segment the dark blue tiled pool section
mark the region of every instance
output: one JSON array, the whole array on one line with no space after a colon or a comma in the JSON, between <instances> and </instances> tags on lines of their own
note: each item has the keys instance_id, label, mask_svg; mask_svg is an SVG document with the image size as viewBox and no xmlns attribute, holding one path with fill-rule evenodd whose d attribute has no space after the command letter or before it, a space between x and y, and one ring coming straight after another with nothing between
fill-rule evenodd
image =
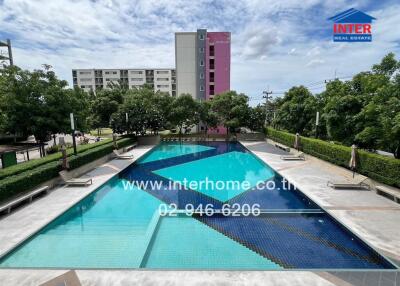
<instances>
[{"instance_id":1,"label":"dark blue tiled pool section","mask_svg":"<svg viewBox=\"0 0 400 286\"><path fill-rule=\"evenodd\" d=\"M163 181L162 188L148 188L144 190L167 204L175 203L179 209L184 209L186 204L198 205L213 204L215 209L220 209L224 203L253 204L257 203L265 212L258 216L224 216L217 214L210 216L192 215L198 221L286 269L396 269L392 264L335 220L301 192L292 188L288 190L283 190L282 178L279 174L275 173L274 177L269 179L275 182L276 188L272 190L252 188L224 202L195 190L187 189L168 189L169 178L154 174L158 170L232 152L250 153L241 143L214 142L180 143L183 144L198 144L214 148L199 152L147 162L143 159L120 174L121 178L132 181Z\"/></svg>"}]
</instances>

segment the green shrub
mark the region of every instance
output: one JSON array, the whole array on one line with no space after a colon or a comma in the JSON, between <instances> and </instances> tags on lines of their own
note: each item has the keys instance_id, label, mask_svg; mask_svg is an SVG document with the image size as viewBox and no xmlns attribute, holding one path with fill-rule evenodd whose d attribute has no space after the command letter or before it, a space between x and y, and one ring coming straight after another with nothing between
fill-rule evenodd
<instances>
[{"instance_id":1,"label":"green shrub","mask_svg":"<svg viewBox=\"0 0 400 286\"><path fill-rule=\"evenodd\" d=\"M289 147L293 147L294 145L295 139L295 135L283 131L279 131L271 128L266 128L266 133L267 137L268 137L279 143L283 144Z\"/></svg>"},{"instance_id":2,"label":"green shrub","mask_svg":"<svg viewBox=\"0 0 400 286\"><path fill-rule=\"evenodd\" d=\"M111 153L114 149L113 142L109 142L111 143L105 145L96 147L86 151L75 156L75 155L69 157L69 165L70 169L74 169L79 167L96 160ZM125 138L117 141L118 148L122 148L130 145L134 143L134 139L129 138Z\"/></svg>"},{"instance_id":3,"label":"green shrub","mask_svg":"<svg viewBox=\"0 0 400 286\"><path fill-rule=\"evenodd\" d=\"M0 169L0 181L5 178L11 176L36 168L39 166L61 159L61 153L55 153L39 159L35 159L9 167L4 169ZM87 150L113 142L110 138L102 141L91 144L79 146L78 144L77 149L78 153L84 152ZM66 149L69 156L73 154L73 148Z\"/></svg>"},{"instance_id":4,"label":"green shrub","mask_svg":"<svg viewBox=\"0 0 400 286\"><path fill-rule=\"evenodd\" d=\"M60 160L54 160L38 166L37 166L32 169L7 177L0 181L0 202L17 194L19 194L34 188L42 183L43 183L58 176L58 172L62 170ZM97 145L96 148L87 148L83 153L82 151L76 155L69 156L70 169L74 169L84 165L102 157L112 152L113 148L113 142L108 139L108 142ZM122 148L133 144L134 139L128 138L117 140L118 147Z\"/></svg>"},{"instance_id":5,"label":"green shrub","mask_svg":"<svg viewBox=\"0 0 400 286\"><path fill-rule=\"evenodd\" d=\"M381 155L375 154L361 150L357 152L359 158L357 170L361 173L380 182L393 186L400 187L400 160L383 156Z\"/></svg>"},{"instance_id":6,"label":"green shrub","mask_svg":"<svg viewBox=\"0 0 400 286\"><path fill-rule=\"evenodd\" d=\"M357 164L356 171L379 182L394 186L400 187L400 160L372 153L362 150L358 150L357 155ZM300 144L302 151L306 153L332 163L349 169L349 163L351 155L351 147L331 143L321 140L305 137L301 137ZM295 135L286 132L275 130L267 127L266 132L267 137L273 140L291 147L293 146Z\"/></svg>"},{"instance_id":7,"label":"green shrub","mask_svg":"<svg viewBox=\"0 0 400 286\"><path fill-rule=\"evenodd\" d=\"M58 176L58 172L61 171L61 166L58 161L55 161L39 166L34 169L12 176L8 177L4 179L0 182L0 201L5 200L15 195L20 194L29 190L35 187L44 182L54 178Z\"/></svg>"},{"instance_id":8,"label":"green shrub","mask_svg":"<svg viewBox=\"0 0 400 286\"><path fill-rule=\"evenodd\" d=\"M348 167L351 155L351 148L346 146L331 143L321 140L304 137L301 137L300 142L300 147L302 151L306 153L322 159L324 160L343 167Z\"/></svg>"}]
</instances>

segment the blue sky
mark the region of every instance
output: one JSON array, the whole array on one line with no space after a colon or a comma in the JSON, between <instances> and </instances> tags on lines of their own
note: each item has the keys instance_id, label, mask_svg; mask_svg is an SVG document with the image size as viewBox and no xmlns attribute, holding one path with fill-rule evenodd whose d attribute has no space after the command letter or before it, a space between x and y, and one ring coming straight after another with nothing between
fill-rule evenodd
<instances>
[{"instance_id":1,"label":"blue sky","mask_svg":"<svg viewBox=\"0 0 400 286\"><path fill-rule=\"evenodd\" d=\"M250 96L252 105L261 102L262 91L268 88L278 94L295 85L303 84L310 87L313 92L321 91L324 87L323 81L334 77L345 78L361 71L367 70L389 52L394 52L400 57L400 3L396 1L333 1L319 0L259 1L255 0L219 1L147 0L143 1L121 0L60 0L54 1L0 0L0 38L12 38L15 64L28 69L40 68L43 63L52 65L60 78L72 81L71 68L174 67L174 33L180 31L193 31L199 28L206 28L210 31L231 31L232 38L231 88ZM352 7L363 11L377 18L372 27L373 43L332 43L332 24L326 19Z\"/></svg>"}]
</instances>

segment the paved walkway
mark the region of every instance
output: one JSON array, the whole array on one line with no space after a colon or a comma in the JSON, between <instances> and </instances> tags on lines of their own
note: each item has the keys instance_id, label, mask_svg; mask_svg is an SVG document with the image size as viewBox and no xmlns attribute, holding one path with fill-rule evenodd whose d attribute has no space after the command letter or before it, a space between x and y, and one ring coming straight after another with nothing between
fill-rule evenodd
<instances>
[{"instance_id":1,"label":"paved walkway","mask_svg":"<svg viewBox=\"0 0 400 286\"><path fill-rule=\"evenodd\" d=\"M362 191L336 191L326 187L326 181L346 178L350 179L351 173L346 170L308 156L306 162L284 162L278 157L285 153L264 142L242 142L246 147L300 188L303 192L349 227L370 244L394 260L399 258L400 240L400 206L395 203L372 192ZM385 272L348 272L344 271L336 272L286 271L153 271L131 270L78 270L77 273L83 285L241 285L306 285L310 286L387 285L397 286L400 282L400 273L395 271ZM91 192L118 172L129 165L133 161L113 160L88 173L94 180L93 186L85 188L74 187L57 189L47 196L0 220L0 254L10 249ZM63 273L68 270L0 269L0 285L37 285ZM149 147L139 147L131 151L137 159L151 148Z\"/></svg>"},{"instance_id":2,"label":"paved walkway","mask_svg":"<svg viewBox=\"0 0 400 286\"><path fill-rule=\"evenodd\" d=\"M276 170L315 202L347 226L362 238L385 255L394 260L400 261L400 205L371 191L359 190L337 190L327 187L327 181L335 181L352 180L352 172L343 168L334 165L318 159L314 157L306 155L306 161L285 161L280 159L280 156L286 153L265 142L242 142L242 144L259 157L266 163Z\"/></svg>"}]
</instances>

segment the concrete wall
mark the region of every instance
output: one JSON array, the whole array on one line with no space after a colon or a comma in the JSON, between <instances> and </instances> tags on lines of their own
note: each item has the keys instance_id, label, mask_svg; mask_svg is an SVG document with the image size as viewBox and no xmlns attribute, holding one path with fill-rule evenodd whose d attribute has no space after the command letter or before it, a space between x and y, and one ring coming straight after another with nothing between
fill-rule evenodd
<instances>
[{"instance_id":1,"label":"concrete wall","mask_svg":"<svg viewBox=\"0 0 400 286\"><path fill-rule=\"evenodd\" d=\"M238 133L237 136L237 140L244 141L264 141L266 139L265 134L261 133L247 133L241 134L243 133Z\"/></svg>"},{"instance_id":2,"label":"concrete wall","mask_svg":"<svg viewBox=\"0 0 400 286\"><path fill-rule=\"evenodd\" d=\"M159 143L160 141L160 135L149 135L147 136L139 136L137 137L137 141L138 145L155 145Z\"/></svg>"},{"instance_id":3,"label":"concrete wall","mask_svg":"<svg viewBox=\"0 0 400 286\"><path fill-rule=\"evenodd\" d=\"M197 98L197 92L196 85L197 87L196 76L196 37L197 33L193 32L188 33L175 33L175 56L176 62L177 84L177 97L183 93L188 93L192 95L192 97Z\"/></svg>"}]
</instances>

